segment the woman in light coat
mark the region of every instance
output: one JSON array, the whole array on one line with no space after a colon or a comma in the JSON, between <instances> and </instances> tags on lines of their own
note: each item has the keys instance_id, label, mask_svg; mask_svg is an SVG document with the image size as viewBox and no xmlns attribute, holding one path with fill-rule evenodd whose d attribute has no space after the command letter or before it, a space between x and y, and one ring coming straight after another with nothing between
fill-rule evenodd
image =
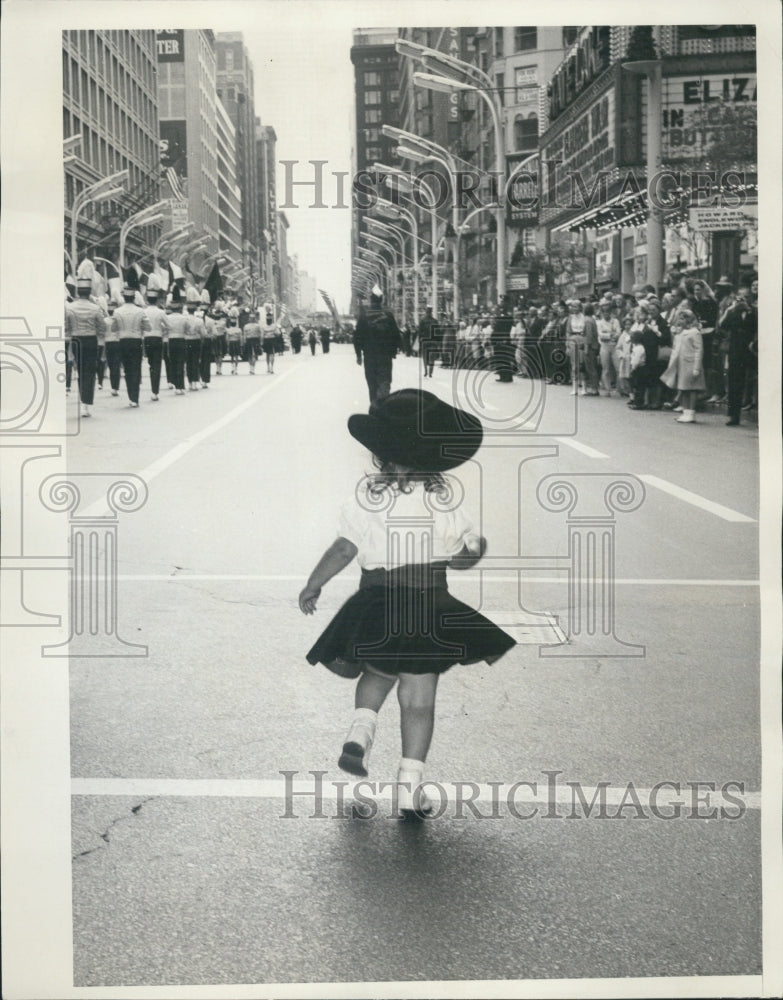
<instances>
[{"instance_id":1,"label":"woman in light coat","mask_svg":"<svg viewBox=\"0 0 783 1000\"><path fill-rule=\"evenodd\" d=\"M695 423L695 403L697 394L705 390L705 379L703 367L704 350L699 323L693 312L687 309L680 312L678 319L681 329L676 341L669 364L661 379L666 385L679 391L683 411L681 416L675 419L680 423Z\"/></svg>"}]
</instances>

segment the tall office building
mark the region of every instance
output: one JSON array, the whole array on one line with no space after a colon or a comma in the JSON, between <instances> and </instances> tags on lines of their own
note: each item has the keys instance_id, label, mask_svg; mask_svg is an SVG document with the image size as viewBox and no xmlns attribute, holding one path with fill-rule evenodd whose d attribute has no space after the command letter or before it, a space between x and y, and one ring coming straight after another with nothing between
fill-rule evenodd
<instances>
[{"instance_id":1,"label":"tall office building","mask_svg":"<svg viewBox=\"0 0 783 1000\"><path fill-rule=\"evenodd\" d=\"M396 164L393 152L396 144L381 133L381 124L399 125L399 69L395 43L397 36L397 29L359 29L353 33L353 43L350 54L354 68L355 112L352 140L353 177L376 162ZM354 205L352 209L352 257L358 252L360 224L366 210Z\"/></svg>"},{"instance_id":2,"label":"tall office building","mask_svg":"<svg viewBox=\"0 0 783 1000\"><path fill-rule=\"evenodd\" d=\"M219 243L217 158L216 64L214 34L211 30L180 29L158 32L158 102L160 125L161 155L170 179L166 186L173 200L183 198L187 204L187 219L195 225L195 230L211 238L214 248Z\"/></svg>"},{"instance_id":3,"label":"tall office building","mask_svg":"<svg viewBox=\"0 0 783 1000\"><path fill-rule=\"evenodd\" d=\"M256 148L253 68L240 32L220 32L216 34L217 91L235 129L237 182L242 194L242 235L244 254L243 263L249 266L257 273L259 269L259 240L260 228L258 210L258 178Z\"/></svg>"},{"instance_id":4,"label":"tall office building","mask_svg":"<svg viewBox=\"0 0 783 1000\"><path fill-rule=\"evenodd\" d=\"M237 180L235 143L236 139L234 127L220 99L216 103L216 110L218 206L219 250L237 262L242 261L242 196Z\"/></svg>"},{"instance_id":5,"label":"tall office building","mask_svg":"<svg viewBox=\"0 0 783 1000\"><path fill-rule=\"evenodd\" d=\"M263 125L257 117L255 123L257 178L257 211L259 222L260 275L268 297L279 296L279 266L277 232L276 177L276 134L273 127Z\"/></svg>"},{"instance_id":6,"label":"tall office building","mask_svg":"<svg viewBox=\"0 0 783 1000\"><path fill-rule=\"evenodd\" d=\"M62 39L63 92L63 140L80 135L81 143L74 155L67 155L64 168L65 236L70 247L71 209L76 195L89 185L121 170L129 170L128 192L113 200L87 206L78 219L77 257L88 253L116 260L119 244L119 227L126 216L160 200L160 175L155 33L151 31L64 31ZM129 250L140 253L159 230L155 226L132 232L128 244Z\"/></svg>"}]
</instances>

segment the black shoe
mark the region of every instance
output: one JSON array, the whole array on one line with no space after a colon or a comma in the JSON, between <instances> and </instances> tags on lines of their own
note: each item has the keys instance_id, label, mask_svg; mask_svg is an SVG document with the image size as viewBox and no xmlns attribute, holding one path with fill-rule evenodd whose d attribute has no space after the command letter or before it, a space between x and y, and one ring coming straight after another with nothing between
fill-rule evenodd
<instances>
[{"instance_id":1,"label":"black shoe","mask_svg":"<svg viewBox=\"0 0 783 1000\"><path fill-rule=\"evenodd\" d=\"M643 405L638 405L633 403L629 403L629 408L633 409L634 410L645 410L646 406L642 404Z\"/></svg>"},{"instance_id":2,"label":"black shoe","mask_svg":"<svg viewBox=\"0 0 783 1000\"><path fill-rule=\"evenodd\" d=\"M344 744L341 755L338 761L338 767L342 770L350 774L361 777L368 777L368 772L364 764L365 751L359 743L351 741Z\"/></svg>"},{"instance_id":3,"label":"black shoe","mask_svg":"<svg viewBox=\"0 0 783 1000\"><path fill-rule=\"evenodd\" d=\"M726 426L738 426L740 423L739 419L729 419L731 420L727 421Z\"/></svg>"}]
</instances>

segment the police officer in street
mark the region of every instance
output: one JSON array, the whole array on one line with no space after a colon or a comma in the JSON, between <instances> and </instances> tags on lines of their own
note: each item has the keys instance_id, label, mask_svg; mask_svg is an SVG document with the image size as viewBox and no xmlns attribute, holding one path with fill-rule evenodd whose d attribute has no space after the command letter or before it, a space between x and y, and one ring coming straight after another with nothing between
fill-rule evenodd
<instances>
[{"instance_id":1,"label":"police officer in street","mask_svg":"<svg viewBox=\"0 0 783 1000\"><path fill-rule=\"evenodd\" d=\"M383 295L381 289L375 284L370 295L370 307L359 316L353 341L358 365L364 364L364 370L369 392L371 405L383 399L390 394L391 388L393 360L402 343L400 330L391 311L383 307Z\"/></svg>"},{"instance_id":2,"label":"police officer in street","mask_svg":"<svg viewBox=\"0 0 783 1000\"><path fill-rule=\"evenodd\" d=\"M93 406L99 347L103 344L105 333L105 323L102 311L98 305L90 299L92 283L91 278L78 278L76 282L76 300L66 304L65 315L65 326L66 336L70 337L79 384L80 397L82 406L81 413L82 417L89 417Z\"/></svg>"},{"instance_id":3,"label":"police officer in street","mask_svg":"<svg viewBox=\"0 0 783 1000\"><path fill-rule=\"evenodd\" d=\"M123 369L130 407L139 407L139 397L143 348L143 338L151 331L150 323L143 308L135 303L136 290L126 285L123 289L124 304L116 309L112 318L112 327L118 338L120 359Z\"/></svg>"},{"instance_id":4,"label":"police officer in street","mask_svg":"<svg viewBox=\"0 0 783 1000\"><path fill-rule=\"evenodd\" d=\"M498 376L495 381L509 383L513 381L514 361L514 346L511 340L511 331L514 324L513 317L504 297L499 304L493 320L491 338L493 366Z\"/></svg>"},{"instance_id":5,"label":"police officer in street","mask_svg":"<svg viewBox=\"0 0 783 1000\"><path fill-rule=\"evenodd\" d=\"M424 377L432 377L435 363L440 352L440 330L436 320L433 315L433 310L431 306L426 306L425 314L420 320L417 331L419 344L419 354L422 360L424 368Z\"/></svg>"}]
</instances>

